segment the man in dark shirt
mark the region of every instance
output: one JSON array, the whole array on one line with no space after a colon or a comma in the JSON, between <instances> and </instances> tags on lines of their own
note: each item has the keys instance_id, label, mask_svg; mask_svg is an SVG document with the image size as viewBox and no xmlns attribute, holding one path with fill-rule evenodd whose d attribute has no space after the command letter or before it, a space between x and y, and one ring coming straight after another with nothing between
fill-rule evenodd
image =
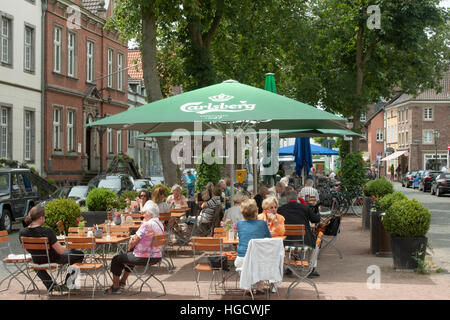
<instances>
[{"instance_id":1,"label":"man in dark shirt","mask_svg":"<svg viewBox=\"0 0 450 320\"><path fill-rule=\"evenodd\" d=\"M51 263L66 264L69 262L69 254L71 254L70 260L70 264L82 262L84 258L82 252L77 250L69 250L58 241L55 232L51 229L43 226L45 222L45 211L44 207L38 205L32 208L25 219L25 222L28 227L22 228L19 233L19 239L22 237L46 237L50 246L49 257ZM60 289L62 288L55 283L53 283L52 277L48 274L46 270L37 270L36 272L38 276L44 284L49 292L56 288ZM44 264L48 263L45 250L30 250L29 252L32 256L33 262L37 264ZM67 280L68 274L66 277L66 282Z\"/></svg>"}]
</instances>

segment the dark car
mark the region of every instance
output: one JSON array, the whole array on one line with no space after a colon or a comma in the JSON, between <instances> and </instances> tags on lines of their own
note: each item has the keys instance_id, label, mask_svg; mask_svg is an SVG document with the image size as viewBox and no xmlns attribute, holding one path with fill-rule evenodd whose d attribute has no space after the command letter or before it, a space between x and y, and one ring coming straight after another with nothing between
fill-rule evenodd
<instances>
[{"instance_id":1,"label":"dark car","mask_svg":"<svg viewBox=\"0 0 450 320\"><path fill-rule=\"evenodd\" d=\"M138 179L134 181L134 185L133 190L137 191L138 192L142 190L148 190L146 189L151 188L154 186L152 182L148 179Z\"/></svg>"},{"instance_id":2,"label":"dark car","mask_svg":"<svg viewBox=\"0 0 450 320\"><path fill-rule=\"evenodd\" d=\"M423 191L425 192L431 189L431 184L435 177L441 173L442 172L438 171L426 170L423 174L419 181L419 183L418 187L419 191Z\"/></svg>"},{"instance_id":3,"label":"dark car","mask_svg":"<svg viewBox=\"0 0 450 320\"><path fill-rule=\"evenodd\" d=\"M56 188L45 180L34 174L28 169L9 169L0 169L0 230L4 230L11 231L13 222L23 220L30 209L41 201L48 198L49 194L55 191Z\"/></svg>"},{"instance_id":4,"label":"dark car","mask_svg":"<svg viewBox=\"0 0 450 320\"><path fill-rule=\"evenodd\" d=\"M65 186L59 188L51 195L47 201L43 202L44 205L50 201L58 199L72 199L78 204L81 206L85 206L86 197L89 192L94 187L90 186Z\"/></svg>"},{"instance_id":5,"label":"dark car","mask_svg":"<svg viewBox=\"0 0 450 320\"><path fill-rule=\"evenodd\" d=\"M409 171L403 176L402 181L402 187L410 188L408 187L412 186L412 183L415 176L418 171Z\"/></svg>"},{"instance_id":6,"label":"dark car","mask_svg":"<svg viewBox=\"0 0 450 320\"><path fill-rule=\"evenodd\" d=\"M115 174L111 175L101 175L94 178L87 185L93 188L105 188L109 189L113 191L118 195L119 195L125 191L133 190L134 184L134 179L130 175L124 174Z\"/></svg>"},{"instance_id":7,"label":"dark car","mask_svg":"<svg viewBox=\"0 0 450 320\"><path fill-rule=\"evenodd\" d=\"M431 191L430 191L432 195L435 194L439 197L443 195L445 193L450 193L450 173L443 173L441 172L440 174L436 176L436 177L432 183L431 187Z\"/></svg>"}]
</instances>

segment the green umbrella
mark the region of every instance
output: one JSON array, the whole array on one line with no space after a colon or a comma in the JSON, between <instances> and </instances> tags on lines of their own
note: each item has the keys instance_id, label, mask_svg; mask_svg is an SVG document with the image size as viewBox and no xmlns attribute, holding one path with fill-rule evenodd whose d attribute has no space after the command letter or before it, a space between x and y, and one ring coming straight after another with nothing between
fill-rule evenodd
<instances>
[{"instance_id":1,"label":"green umbrella","mask_svg":"<svg viewBox=\"0 0 450 320\"><path fill-rule=\"evenodd\" d=\"M87 126L104 126L118 130L123 129L140 131L144 133L171 131L180 128L186 129L190 131L194 131L194 121L203 123L202 131L210 125L222 128L241 126L251 126L254 130L265 129L282 128L288 130L293 130L301 128L320 129L342 129L346 119L289 98L265 90L242 84L231 79L222 83L198 89L140 106L86 125Z\"/></svg>"}]
</instances>

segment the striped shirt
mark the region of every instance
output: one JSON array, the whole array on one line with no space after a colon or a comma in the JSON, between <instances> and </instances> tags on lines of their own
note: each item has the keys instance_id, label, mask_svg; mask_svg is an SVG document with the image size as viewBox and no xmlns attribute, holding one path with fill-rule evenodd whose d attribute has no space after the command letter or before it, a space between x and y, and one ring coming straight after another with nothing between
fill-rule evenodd
<instances>
[{"instance_id":1,"label":"striped shirt","mask_svg":"<svg viewBox=\"0 0 450 320\"><path fill-rule=\"evenodd\" d=\"M299 196L305 199L305 196L308 195L311 197L312 196L314 196L316 201L318 202L319 200L319 195L318 191L314 188L309 186L305 186L307 187L302 188L299 194Z\"/></svg>"}]
</instances>

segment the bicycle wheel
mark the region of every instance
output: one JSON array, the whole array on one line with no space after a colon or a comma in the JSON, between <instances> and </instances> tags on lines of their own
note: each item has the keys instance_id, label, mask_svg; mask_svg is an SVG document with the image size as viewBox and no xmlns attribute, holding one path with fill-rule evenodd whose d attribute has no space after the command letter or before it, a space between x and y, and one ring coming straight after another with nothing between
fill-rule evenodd
<instances>
[{"instance_id":1,"label":"bicycle wheel","mask_svg":"<svg viewBox=\"0 0 450 320\"><path fill-rule=\"evenodd\" d=\"M363 197L361 196L357 196L351 200L350 211L351 212L357 216L360 217L362 216L363 204Z\"/></svg>"}]
</instances>

